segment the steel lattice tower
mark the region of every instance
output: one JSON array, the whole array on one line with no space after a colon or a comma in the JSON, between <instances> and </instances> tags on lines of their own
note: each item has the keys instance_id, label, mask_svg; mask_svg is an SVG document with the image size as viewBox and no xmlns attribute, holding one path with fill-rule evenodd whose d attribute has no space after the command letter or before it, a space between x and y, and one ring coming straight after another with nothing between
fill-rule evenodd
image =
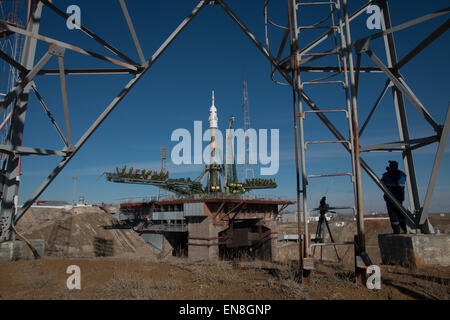
<instances>
[{"instance_id":1,"label":"steel lattice tower","mask_svg":"<svg viewBox=\"0 0 450 320\"><path fill-rule=\"evenodd\" d=\"M250 109L248 99L248 94L247 81L244 77L243 82L243 101L242 105L243 117L243 126L244 134L250 127ZM245 158L243 166L243 179L254 178L254 169L250 165L249 161L250 153L250 144L249 139L246 135L244 138L244 144ZM250 171L251 175L248 174Z\"/></svg>"},{"instance_id":2,"label":"steel lattice tower","mask_svg":"<svg viewBox=\"0 0 450 320\"><path fill-rule=\"evenodd\" d=\"M161 165L161 171L166 171L166 161L168 157L168 148L166 147L162 147L161 149L160 147ZM167 195L167 193L161 188L159 188L158 200L159 199L162 197Z\"/></svg>"}]
</instances>

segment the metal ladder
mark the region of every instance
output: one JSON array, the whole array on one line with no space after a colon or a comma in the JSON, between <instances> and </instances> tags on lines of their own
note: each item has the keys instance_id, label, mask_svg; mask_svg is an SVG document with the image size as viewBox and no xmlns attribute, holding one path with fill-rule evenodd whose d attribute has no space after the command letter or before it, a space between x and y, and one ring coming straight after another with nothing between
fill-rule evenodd
<instances>
[{"instance_id":1,"label":"metal ladder","mask_svg":"<svg viewBox=\"0 0 450 320\"><path fill-rule=\"evenodd\" d=\"M328 16L313 25L301 26L297 26L297 21L293 16L297 40L300 32L308 32L308 30L320 29L324 29L333 34L335 47L330 50L322 52L309 52L314 46L305 51L298 51L298 59L303 63L319 59L326 56L333 55L337 56L338 63L337 72L328 76L308 81L302 81L299 74L298 79L300 80L299 87L301 93L308 86L327 85L325 86L336 85L342 88L346 103L346 106L336 106L304 111L302 109L301 95L298 99L299 109L298 115L300 126L300 137L302 172L302 186L304 221L304 232L303 237L305 240L304 250L303 269L311 271L314 267L311 249L316 246L334 245L336 251L336 245L354 245L356 242L330 243L317 243L311 244L308 229L308 225L310 214L307 203L307 187L310 179L326 178L333 177L348 176L353 186L355 197L355 205L349 206L330 207L329 209L338 210L352 210L354 215L356 215L356 197L355 158L354 141L351 104L349 88L348 62L343 50L339 49L338 42L345 49L346 39L344 35L344 26L342 18L340 1L308 1L296 0L295 3L296 8L293 12L299 11L299 16L302 14L301 9L308 6L320 6L329 8ZM325 145L335 143L342 144L350 150L352 168L352 172L327 173L319 174L307 174L306 169L306 161L305 152L308 145L316 144ZM348 131L348 139L344 140L317 140L305 141L304 124L309 114L324 114L327 113L343 113L347 119ZM335 17L335 13L337 17L338 23L336 24ZM317 208L310 211L317 211ZM327 22L327 26L322 24Z\"/></svg>"}]
</instances>

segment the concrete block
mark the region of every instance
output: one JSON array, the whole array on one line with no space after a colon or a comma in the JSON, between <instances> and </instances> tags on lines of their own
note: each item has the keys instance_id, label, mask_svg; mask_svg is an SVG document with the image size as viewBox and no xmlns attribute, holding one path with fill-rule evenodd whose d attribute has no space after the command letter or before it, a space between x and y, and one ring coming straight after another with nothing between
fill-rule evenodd
<instances>
[{"instance_id":1,"label":"concrete block","mask_svg":"<svg viewBox=\"0 0 450 320\"><path fill-rule=\"evenodd\" d=\"M379 247L383 264L387 264L400 265L413 268L427 265L442 266L450 266L450 234L441 234L437 235L431 234L402 234L398 235L388 234L378 236Z\"/></svg>"},{"instance_id":2,"label":"concrete block","mask_svg":"<svg viewBox=\"0 0 450 320\"><path fill-rule=\"evenodd\" d=\"M188 248L188 259L191 261L213 261L219 259L219 252L217 244L219 240L217 239L219 232L223 230L223 227L217 226L214 225L211 217L191 217L187 218L189 243Z\"/></svg>"},{"instance_id":3,"label":"concrete block","mask_svg":"<svg viewBox=\"0 0 450 320\"><path fill-rule=\"evenodd\" d=\"M34 256L31 250L25 242L16 240L17 241L9 241L0 243L0 261L8 261L25 260L34 259ZM30 241L37 251L41 257L44 255L45 244L45 240L30 240Z\"/></svg>"}]
</instances>

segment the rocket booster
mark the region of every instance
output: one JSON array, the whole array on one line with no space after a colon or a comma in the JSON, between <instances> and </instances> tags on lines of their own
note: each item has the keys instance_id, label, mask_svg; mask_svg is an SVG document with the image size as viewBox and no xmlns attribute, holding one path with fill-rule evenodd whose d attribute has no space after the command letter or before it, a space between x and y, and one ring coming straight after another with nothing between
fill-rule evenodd
<instances>
[{"instance_id":1,"label":"rocket booster","mask_svg":"<svg viewBox=\"0 0 450 320\"><path fill-rule=\"evenodd\" d=\"M211 129L215 128L216 130L218 127L218 121L217 110L215 106L214 89L212 92L212 104L210 108L209 122L210 126L209 128Z\"/></svg>"},{"instance_id":2,"label":"rocket booster","mask_svg":"<svg viewBox=\"0 0 450 320\"><path fill-rule=\"evenodd\" d=\"M210 108L209 123L209 127L211 135L210 140L210 148L211 152L210 159L210 164L215 164L217 163L216 158L217 140L218 118L217 114L217 110L215 106L214 89L212 92L212 104Z\"/></svg>"}]
</instances>

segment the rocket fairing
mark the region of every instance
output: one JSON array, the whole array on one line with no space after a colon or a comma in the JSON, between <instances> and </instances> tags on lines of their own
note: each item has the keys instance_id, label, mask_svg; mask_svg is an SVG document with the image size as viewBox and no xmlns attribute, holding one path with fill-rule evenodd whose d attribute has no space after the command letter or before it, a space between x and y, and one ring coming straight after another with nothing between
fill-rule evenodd
<instances>
[{"instance_id":1,"label":"rocket fairing","mask_svg":"<svg viewBox=\"0 0 450 320\"><path fill-rule=\"evenodd\" d=\"M212 104L210 108L209 122L210 126L209 128L211 129L215 128L216 130L218 127L218 121L217 110L215 106L214 89L212 92Z\"/></svg>"}]
</instances>

